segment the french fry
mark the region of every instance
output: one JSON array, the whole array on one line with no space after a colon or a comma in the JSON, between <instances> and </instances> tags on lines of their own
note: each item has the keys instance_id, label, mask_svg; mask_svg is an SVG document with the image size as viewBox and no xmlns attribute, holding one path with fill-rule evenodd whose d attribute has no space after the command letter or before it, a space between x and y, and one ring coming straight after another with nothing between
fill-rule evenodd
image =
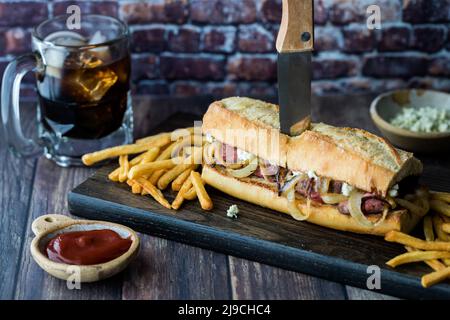
<instances>
[{"instance_id":1,"label":"french fry","mask_svg":"<svg viewBox=\"0 0 450 320\"><path fill-rule=\"evenodd\" d=\"M120 167L118 168L113 171L108 175L108 179L114 182L119 182L119 179Z\"/></svg>"},{"instance_id":2,"label":"french fry","mask_svg":"<svg viewBox=\"0 0 450 320\"><path fill-rule=\"evenodd\" d=\"M170 204L164 197L161 191L159 190L153 185L150 182L143 178L138 178L137 177L136 182L140 184L142 188L146 190L155 200L165 207L169 209L171 209L171 205Z\"/></svg>"},{"instance_id":3,"label":"french fry","mask_svg":"<svg viewBox=\"0 0 450 320\"><path fill-rule=\"evenodd\" d=\"M417 215L421 217L425 215L427 212L420 206L410 201L403 199L397 198L394 200L398 203L397 204L409 210L412 214Z\"/></svg>"},{"instance_id":4,"label":"french fry","mask_svg":"<svg viewBox=\"0 0 450 320\"><path fill-rule=\"evenodd\" d=\"M442 230L445 232L450 234L450 223L446 223L442 224Z\"/></svg>"},{"instance_id":5,"label":"french fry","mask_svg":"<svg viewBox=\"0 0 450 320\"><path fill-rule=\"evenodd\" d=\"M133 194L141 194L142 192L142 188L138 183L134 183L132 186L132 190L131 188Z\"/></svg>"},{"instance_id":6,"label":"french fry","mask_svg":"<svg viewBox=\"0 0 450 320\"><path fill-rule=\"evenodd\" d=\"M178 210L184 201L185 199L184 195L192 186L192 181L190 177L190 175L184 182L179 191L171 206L174 210Z\"/></svg>"},{"instance_id":7,"label":"french fry","mask_svg":"<svg viewBox=\"0 0 450 320\"><path fill-rule=\"evenodd\" d=\"M169 184L185 171L191 169L193 169L195 165L191 164L179 164L165 173L166 174L162 175L158 181L157 185L160 190L162 190L166 189Z\"/></svg>"},{"instance_id":8,"label":"french fry","mask_svg":"<svg viewBox=\"0 0 450 320\"><path fill-rule=\"evenodd\" d=\"M130 165L128 159L128 155L121 155L119 158L120 171L119 174L119 182L123 183L124 182L127 180L127 176L129 171Z\"/></svg>"},{"instance_id":9,"label":"french fry","mask_svg":"<svg viewBox=\"0 0 450 320\"><path fill-rule=\"evenodd\" d=\"M442 227L444 223L444 221L442 217L436 214L432 217L435 233L436 231L436 235L439 240L444 241L450 242L450 235L444 232Z\"/></svg>"},{"instance_id":10,"label":"french fry","mask_svg":"<svg viewBox=\"0 0 450 320\"><path fill-rule=\"evenodd\" d=\"M149 180L152 184L156 186L158 182L158 181L162 175L163 175L168 171L165 169L161 169L153 172Z\"/></svg>"},{"instance_id":11,"label":"french fry","mask_svg":"<svg viewBox=\"0 0 450 320\"><path fill-rule=\"evenodd\" d=\"M388 232L385 236L385 240L389 242L394 242L398 243L415 248L416 249L436 251L450 251L450 243L442 241L427 241L413 237L404 233L394 230Z\"/></svg>"},{"instance_id":12,"label":"french fry","mask_svg":"<svg viewBox=\"0 0 450 320\"><path fill-rule=\"evenodd\" d=\"M195 189L202 209L207 210L212 210L213 208L213 204L211 199L207 193L200 175L198 172L192 171L190 175L192 182L193 185Z\"/></svg>"},{"instance_id":13,"label":"french fry","mask_svg":"<svg viewBox=\"0 0 450 320\"><path fill-rule=\"evenodd\" d=\"M149 144L134 144L118 146L91 153L83 155L82 161L86 166L90 166L98 162L102 161L106 159L117 157L123 155L127 155L141 153L148 150L152 147L162 147L170 143L170 138L156 141Z\"/></svg>"},{"instance_id":14,"label":"french fry","mask_svg":"<svg viewBox=\"0 0 450 320\"><path fill-rule=\"evenodd\" d=\"M169 138L170 140L171 132L164 132L158 134L142 138L136 140L135 144L148 144L153 143L161 139L165 139Z\"/></svg>"},{"instance_id":15,"label":"french fry","mask_svg":"<svg viewBox=\"0 0 450 320\"><path fill-rule=\"evenodd\" d=\"M147 151L135 157L131 160L130 161L130 166L132 167L140 163L143 159L147 157L150 158L152 154L156 153L158 154L161 148L157 147L152 147ZM117 168L109 174L108 178L113 181L117 182L119 179L120 168L121 167Z\"/></svg>"},{"instance_id":16,"label":"french fry","mask_svg":"<svg viewBox=\"0 0 450 320\"><path fill-rule=\"evenodd\" d=\"M139 164L135 166L129 171L128 178L131 179L135 179L139 177L141 177L150 173L155 170L162 169L170 169L176 166L178 161L182 161L182 159L167 159L169 160L164 160L147 163Z\"/></svg>"},{"instance_id":17,"label":"french fry","mask_svg":"<svg viewBox=\"0 0 450 320\"><path fill-rule=\"evenodd\" d=\"M150 150L143 154L143 156L141 160L137 163L136 164L153 162L158 157L160 150L160 148L156 147L152 148Z\"/></svg>"},{"instance_id":18,"label":"french fry","mask_svg":"<svg viewBox=\"0 0 450 320\"><path fill-rule=\"evenodd\" d=\"M194 134L194 127L188 127L190 128L185 128L177 129L172 132L164 132L159 134L146 137L136 140L136 144L141 144L150 143L157 139L165 138L167 137L170 139L174 138L176 139L184 134L185 135L190 135Z\"/></svg>"},{"instance_id":19,"label":"french fry","mask_svg":"<svg viewBox=\"0 0 450 320\"><path fill-rule=\"evenodd\" d=\"M189 200L193 200L197 198L197 194L195 188L192 186L190 190L184 195L184 199Z\"/></svg>"},{"instance_id":20,"label":"french fry","mask_svg":"<svg viewBox=\"0 0 450 320\"><path fill-rule=\"evenodd\" d=\"M449 278L450 276L450 267L447 267L447 268L436 271L426 275L422 277L421 282L422 286L426 288L427 288L445 280Z\"/></svg>"},{"instance_id":21,"label":"french fry","mask_svg":"<svg viewBox=\"0 0 450 320\"><path fill-rule=\"evenodd\" d=\"M431 192L431 199L435 200L439 200L448 203L450 203L450 193L442 192Z\"/></svg>"},{"instance_id":22,"label":"french fry","mask_svg":"<svg viewBox=\"0 0 450 320\"><path fill-rule=\"evenodd\" d=\"M446 268L446 266L438 260L436 259L432 259L434 260L429 260L423 261L434 270L436 271L441 270ZM419 250L406 246L405 247L408 252L419 251Z\"/></svg>"},{"instance_id":23,"label":"french fry","mask_svg":"<svg viewBox=\"0 0 450 320\"><path fill-rule=\"evenodd\" d=\"M435 237L433 229L433 222L431 216L425 216L423 222L424 235L426 240L429 241L434 241L435 239Z\"/></svg>"},{"instance_id":24,"label":"french fry","mask_svg":"<svg viewBox=\"0 0 450 320\"><path fill-rule=\"evenodd\" d=\"M190 172L196 169L197 168L193 167L186 170L181 174L174 180L173 181L171 186L172 190L177 192L179 191L186 180L190 175Z\"/></svg>"},{"instance_id":25,"label":"french fry","mask_svg":"<svg viewBox=\"0 0 450 320\"><path fill-rule=\"evenodd\" d=\"M400 265L410 263L423 261L434 260L439 259L450 258L450 252L442 251L413 251L399 255L385 263L394 268Z\"/></svg>"},{"instance_id":26,"label":"french fry","mask_svg":"<svg viewBox=\"0 0 450 320\"><path fill-rule=\"evenodd\" d=\"M448 217L450 217L450 204L447 204L446 202L439 200L431 200L430 203L430 208L437 212Z\"/></svg>"},{"instance_id":27,"label":"french fry","mask_svg":"<svg viewBox=\"0 0 450 320\"><path fill-rule=\"evenodd\" d=\"M435 214L432 219L433 221L434 229L436 233L437 238L441 241L448 242L450 241L450 235L443 231L443 225L445 221L446 216L441 216L437 214ZM450 259L443 259L444 264L445 264L450 267Z\"/></svg>"}]
</instances>

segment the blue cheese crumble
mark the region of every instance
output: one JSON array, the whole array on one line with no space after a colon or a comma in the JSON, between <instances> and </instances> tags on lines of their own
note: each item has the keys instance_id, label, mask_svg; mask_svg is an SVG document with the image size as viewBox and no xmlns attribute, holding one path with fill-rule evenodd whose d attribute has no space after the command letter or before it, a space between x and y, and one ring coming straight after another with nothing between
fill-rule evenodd
<instances>
[{"instance_id":1,"label":"blue cheese crumble","mask_svg":"<svg viewBox=\"0 0 450 320\"><path fill-rule=\"evenodd\" d=\"M238 205L232 205L228 208L227 213L227 217L234 219L237 219L238 217L239 210L237 206Z\"/></svg>"},{"instance_id":2,"label":"blue cheese crumble","mask_svg":"<svg viewBox=\"0 0 450 320\"><path fill-rule=\"evenodd\" d=\"M400 128L415 132L422 132L426 133L437 132L450 132L450 111L443 109L434 108L427 106L428 107L416 108L405 108L391 120L391 124Z\"/></svg>"}]
</instances>

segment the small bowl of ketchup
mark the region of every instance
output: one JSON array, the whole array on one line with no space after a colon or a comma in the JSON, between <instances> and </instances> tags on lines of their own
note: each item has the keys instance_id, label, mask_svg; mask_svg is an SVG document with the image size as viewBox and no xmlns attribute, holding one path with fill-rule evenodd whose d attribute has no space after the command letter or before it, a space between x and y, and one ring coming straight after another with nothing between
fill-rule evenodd
<instances>
[{"instance_id":1,"label":"small bowl of ketchup","mask_svg":"<svg viewBox=\"0 0 450 320\"><path fill-rule=\"evenodd\" d=\"M73 276L81 282L93 282L110 277L122 271L137 254L139 247L139 238L133 230L125 226L108 222L84 220L75 220L63 215L51 214L38 217L32 224L32 229L35 235L30 247L33 258L40 267L50 274L60 279L66 280Z\"/></svg>"}]
</instances>

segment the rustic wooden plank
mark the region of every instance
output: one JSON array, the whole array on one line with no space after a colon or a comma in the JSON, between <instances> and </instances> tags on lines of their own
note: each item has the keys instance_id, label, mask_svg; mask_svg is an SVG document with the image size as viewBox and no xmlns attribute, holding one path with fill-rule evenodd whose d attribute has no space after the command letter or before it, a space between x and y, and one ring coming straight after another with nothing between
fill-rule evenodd
<instances>
[{"instance_id":1,"label":"rustic wooden plank","mask_svg":"<svg viewBox=\"0 0 450 320\"><path fill-rule=\"evenodd\" d=\"M1 210L0 219L0 250L1 254L0 263L0 299L9 299L13 298L15 286L15 282L18 272L17 266L20 262L24 233L27 223L27 216L36 162L34 159L24 159L15 157L7 148L6 143L3 138L3 134L0 134L0 206ZM35 127L34 125L35 113L31 112L32 104L24 105L24 110L30 110L30 112L23 112L21 116L23 125L27 135L31 134ZM0 126L0 133L2 129Z\"/></svg>"},{"instance_id":2,"label":"rustic wooden plank","mask_svg":"<svg viewBox=\"0 0 450 320\"><path fill-rule=\"evenodd\" d=\"M67 289L66 282L54 278L43 271L34 261L29 252L29 247L33 237L30 225L34 219L43 214L52 213L67 214L67 192L89 176L94 170L83 168L73 168L67 169L59 167L51 161L41 157L38 161L27 225L22 252L22 259L19 265L18 276L16 284L15 298L20 299L117 299L121 298L121 291L122 275L94 284L83 284L80 290L71 290Z\"/></svg>"},{"instance_id":3,"label":"rustic wooden plank","mask_svg":"<svg viewBox=\"0 0 450 320\"><path fill-rule=\"evenodd\" d=\"M348 299L355 300L398 300L398 298L391 296L382 294L375 291L361 289L349 286L346 286L346 288Z\"/></svg>"},{"instance_id":4,"label":"rustic wooden plank","mask_svg":"<svg viewBox=\"0 0 450 320\"><path fill-rule=\"evenodd\" d=\"M226 259L225 255L152 236L141 235L142 245L140 253L136 260L130 265L124 278L122 299L146 299L227 299L231 297Z\"/></svg>"},{"instance_id":5,"label":"rustic wooden plank","mask_svg":"<svg viewBox=\"0 0 450 320\"><path fill-rule=\"evenodd\" d=\"M346 293L343 285L303 274L285 270L254 262L230 256L229 259L233 299L278 299L289 300L334 299L346 299Z\"/></svg>"}]
</instances>

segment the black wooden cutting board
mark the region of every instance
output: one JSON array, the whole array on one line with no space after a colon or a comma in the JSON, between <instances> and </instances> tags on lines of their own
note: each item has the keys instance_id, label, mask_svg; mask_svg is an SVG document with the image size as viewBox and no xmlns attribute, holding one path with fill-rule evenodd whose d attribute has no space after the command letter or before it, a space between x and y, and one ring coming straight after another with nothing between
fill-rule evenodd
<instances>
[{"instance_id":1,"label":"black wooden cutting board","mask_svg":"<svg viewBox=\"0 0 450 320\"><path fill-rule=\"evenodd\" d=\"M188 202L178 211L171 211L162 207L151 198L133 195L126 184L113 183L106 177L117 165L111 164L101 168L91 177L73 190L68 197L69 209L72 214L91 219L111 221L127 225L139 231L162 237L280 267L367 289L368 271L369 266L378 266L381 271L381 292L405 298L433 298L450 299L450 283L443 283L424 290L420 283L420 276L433 271L423 263L410 264L393 269L386 266L385 262L397 255L406 252L401 245L385 242L382 238L336 231L304 222L296 221L286 215L238 200L211 188L208 190L214 202L214 210L210 212L202 211L197 201ZM450 184L447 177L438 171L425 171L423 182L436 190L450 191ZM189 125L189 117L181 116L170 118L161 131L183 126L183 121ZM226 212L231 204L237 204L240 210L238 219L231 219L226 216ZM176 194L168 190L165 194L170 202Z\"/></svg>"}]
</instances>

